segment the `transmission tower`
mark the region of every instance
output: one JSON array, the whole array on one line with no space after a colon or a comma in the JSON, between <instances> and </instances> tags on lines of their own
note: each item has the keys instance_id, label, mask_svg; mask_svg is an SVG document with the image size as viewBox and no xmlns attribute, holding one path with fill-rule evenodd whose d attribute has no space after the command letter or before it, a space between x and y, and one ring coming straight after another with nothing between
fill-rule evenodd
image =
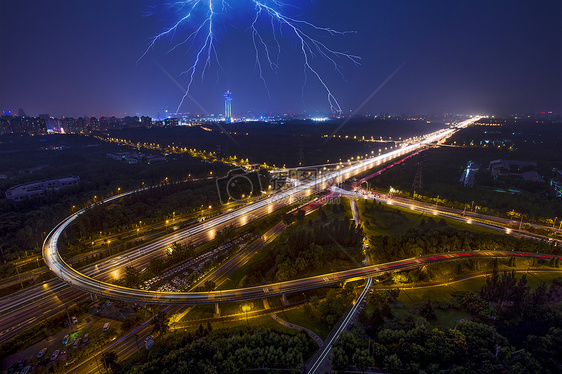
<instances>
[{"instance_id":1,"label":"transmission tower","mask_svg":"<svg viewBox=\"0 0 562 374\"><path fill-rule=\"evenodd\" d=\"M420 192L423 190L423 172L422 163L420 162L419 161L415 177L413 182L412 189L413 191Z\"/></svg>"}]
</instances>

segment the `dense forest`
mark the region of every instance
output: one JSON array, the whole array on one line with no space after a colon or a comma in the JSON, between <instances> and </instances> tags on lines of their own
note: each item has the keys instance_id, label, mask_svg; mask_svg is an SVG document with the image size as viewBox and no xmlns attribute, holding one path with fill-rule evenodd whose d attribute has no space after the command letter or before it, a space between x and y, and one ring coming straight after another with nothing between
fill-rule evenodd
<instances>
[{"instance_id":1,"label":"dense forest","mask_svg":"<svg viewBox=\"0 0 562 374\"><path fill-rule=\"evenodd\" d=\"M543 283L531 291L524 276L518 280L512 272L501 274L496 271L488 279L480 292L456 293L450 301L437 304L429 300L417 305L404 315L394 293L383 292L374 294L360 315L360 325L351 333L344 334L334 347L332 358L333 368L339 372L344 371L351 366L361 371L373 366L383 368L393 373L559 373L562 369L562 279L555 280L549 288ZM430 322L435 319L437 308L468 311L471 316L458 321L454 329L431 328Z\"/></svg>"},{"instance_id":2,"label":"dense forest","mask_svg":"<svg viewBox=\"0 0 562 374\"><path fill-rule=\"evenodd\" d=\"M215 330L201 327L193 334L175 334L158 341L151 349L145 362L131 368L116 369L116 373L147 374L169 374L246 373L250 371L271 371L275 369L283 369L295 373L300 373L304 363L315 350L315 343L303 332L291 335L268 329L260 328L255 330L245 327Z\"/></svg>"},{"instance_id":3,"label":"dense forest","mask_svg":"<svg viewBox=\"0 0 562 374\"><path fill-rule=\"evenodd\" d=\"M306 226L301 222L297 222L296 226L290 228L284 240L269 251L266 256L249 267L247 273L242 279L239 286L244 287L261 284L265 282L284 281L298 277L304 276L313 270L318 269L328 263L335 261L353 262L360 263L363 259L362 247L363 231L347 218L337 218L329 222L321 210L317 221L310 221Z\"/></svg>"}]
</instances>

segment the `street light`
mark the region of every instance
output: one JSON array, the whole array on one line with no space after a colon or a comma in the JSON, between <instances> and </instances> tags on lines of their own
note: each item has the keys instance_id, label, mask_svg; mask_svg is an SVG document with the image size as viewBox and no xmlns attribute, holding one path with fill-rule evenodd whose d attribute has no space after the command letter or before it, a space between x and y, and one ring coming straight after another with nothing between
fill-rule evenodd
<instances>
[{"instance_id":1,"label":"street light","mask_svg":"<svg viewBox=\"0 0 562 374\"><path fill-rule=\"evenodd\" d=\"M248 325L248 318L247 314L252 308L252 306L248 304L243 304L241 307L242 311L245 312L246 316L246 321Z\"/></svg>"}]
</instances>

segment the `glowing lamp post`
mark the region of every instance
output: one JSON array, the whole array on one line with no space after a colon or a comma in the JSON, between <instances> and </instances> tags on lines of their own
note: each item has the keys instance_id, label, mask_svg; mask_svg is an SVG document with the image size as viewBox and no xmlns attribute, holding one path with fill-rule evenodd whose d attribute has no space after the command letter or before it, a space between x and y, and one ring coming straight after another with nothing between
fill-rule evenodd
<instances>
[{"instance_id":1,"label":"glowing lamp post","mask_svg":"<svg viewBox=\"0 0 562 374\"><path fill-rule=\"evenodd\" d=\"M248 325L248 317L247 313L252 309L252 306L248 304L243 304L241 307L242 311L244 312L246 316L246 321Z\"/></svg>"}]
</instances>

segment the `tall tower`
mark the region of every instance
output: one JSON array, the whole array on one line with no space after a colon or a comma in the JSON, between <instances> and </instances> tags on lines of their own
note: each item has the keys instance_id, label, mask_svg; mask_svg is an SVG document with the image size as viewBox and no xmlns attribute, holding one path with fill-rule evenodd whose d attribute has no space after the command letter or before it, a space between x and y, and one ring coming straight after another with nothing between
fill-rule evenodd
<instances>
[{"instance_id":1,"label":"tall tower","mask_svg":"<svg viewBox=\"0 0 562 374\"><path fill-rule=\"evenodd\" d=\"M231 99L231 94L228 90L224 95L225 101L225 123L231 123L232 121L231 105L232 97Z\"/></svg>"}]
</instances>

